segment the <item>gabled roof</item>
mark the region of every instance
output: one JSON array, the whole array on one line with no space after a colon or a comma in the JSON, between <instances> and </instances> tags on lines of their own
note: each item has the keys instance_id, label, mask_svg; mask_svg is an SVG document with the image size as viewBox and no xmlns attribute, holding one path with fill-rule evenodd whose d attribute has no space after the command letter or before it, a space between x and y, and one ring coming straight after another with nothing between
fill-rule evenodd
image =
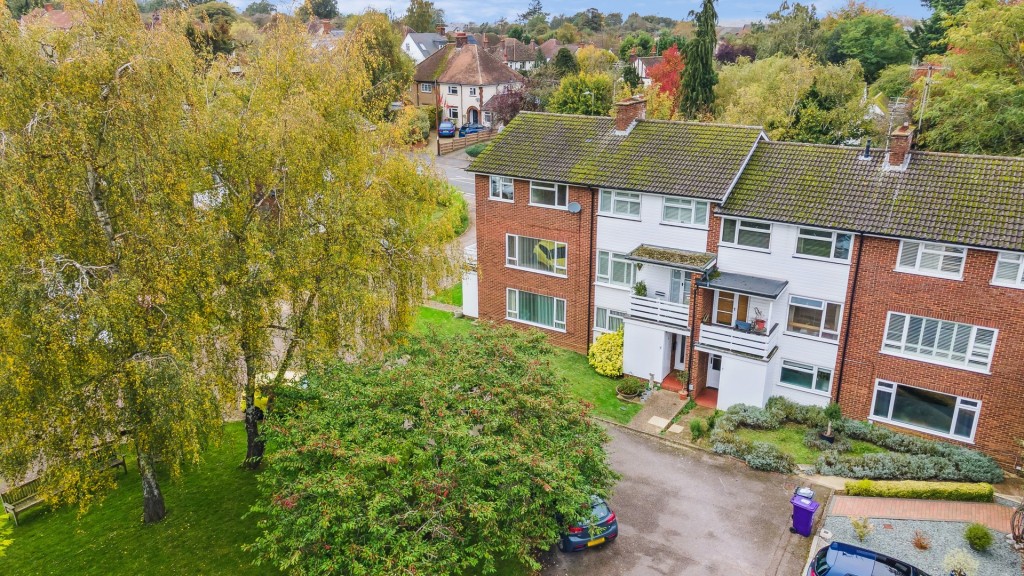
<instances>
[{"instance_id":1,"label":"gabled roof","mask_svg":"<svg viewBox=\"0 0 1024 576\"><path fill-rule=\"evenodd\" d=\"M83 20L83 14L79 11L73 11L53 8L52 4L44 8L36 8L25 14L21 17L20 22L23 25L43 24L53 29L62 30L69 30L77 23Z\"/></svg>"},{"instance_id":2,"label":"gabled roof","mask_svg":"<svg viewBox=\"0 0 1024 576\"><path fill-rule=\"evenodd\" d=\"M778 142L760 142L724 206L724 214L889 236L902 237L1011 250L1024 250L1024 158L967 155L912 151L906 170L885 170L885 151L873 151L871 159L862 159L863 150L846 147Z\"/></svg>"},{"instance_id":3,"label":"gabled roof","mask_svg":"<svg viewBox=\"0 0 1024 576\"><path fill-rule=\"evenodd\" d=\"M505 38L496 45L488 47L488 51L494 56L500 60L508 62L533 62L536 57L537 47L525 44L516 38Z\"/></svg>"},{"instance_id":4,"label":"gabled roof","mask_svg":"<svg viewBox=\"0 0 1024 576\"><path fill-rule=\"evenodd\" d=\"M429 56L444 46L448 43L447 37L433 32L425 33L413 33L408 34L408 38L418 47L425 57Z\"/></svg>"},{"instance_id":5,"label":"gabled roof","mask_svg":"<svg viewBox=\"0 0 1024 576\"><path fill-rule=\"evenodd\" d=\"M648 71L652 67L662 62L664 58L663 56L648 56L644 57L638 57L637 60L641 62Z\"/></svg>"},{"instance_id":6,"label":"gabled roof","mask_svg":"<svg viewBox=\"0 0 1024 576\"><path fill-rule=\"evenodd\" d=\"M457 48L455 44L448 44L422 61L416 68L414 78L416 82L435 82L469 85L498 85L524 81L523 77L477 45L470 44Z\"/></svg>"},{"instance_id":7,"label":"gabled roof","mask_svg":"<svg viewBox=\"0 0 1024 576\"><path fill-rule=\"evenodd\" d=\"M762 132L758 127L652 120L641 120L625 135L614 133L614 119L607 117L522 112L500 133L467 170L474 172L587 186L659 193L722 201Z\"/></svg>"},{"instance_id":8,"label":"gabled roof","mask_svg":"<svg viewBox=\"0 0 1024 576\"><path fill-rule=\"evenodd\" d=\"M557 39L551 38L538 46L544 56L548 60L553 59L557 53L559 49L564 47L569 49L571 53L575 54L579 48L579 45L573 44L563 45L559 43Z\"/></svg>"}]
</instances>

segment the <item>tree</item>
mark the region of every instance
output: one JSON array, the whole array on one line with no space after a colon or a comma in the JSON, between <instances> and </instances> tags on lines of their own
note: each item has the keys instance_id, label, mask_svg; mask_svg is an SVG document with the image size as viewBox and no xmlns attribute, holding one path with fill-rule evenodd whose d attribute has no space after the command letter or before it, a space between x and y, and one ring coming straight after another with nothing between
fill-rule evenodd
<instances>
[{"instance_id":1,"label":"tree","mask_svg":"<svg viewBox=\"0 0 1024 576\"><path fill-rule=\"evenodd\" d=\"M812 85L797 104L792 125L782 138L789 140L827 144L838 144L859 139L868 132L865 104L861 102L863 90L863 71L858 61L850 60L839 66L829 66L819 67Z\"/></svg>"},{"instance_id":2,"label":"tree","mask_svg":"<svg viewBox=\"0 0 1024 576\"><path fill-rule=\"evenodd\" d=\"M258 14L272 14L277 12L276 6L267 0L259 0L252 2L244 9L243 14L248 17Z\"/></svg>"},{"instance_id":3,"label":"tree","mask_svg":"<svg viewBox=\"0 0 1024 576\"><path fill-rule=\"evenodd\" d=\"M602 116L607 115L612 105L612 82L606 75L598 74L578 74L564 77L551 99L549 107L551 111L560 113Z\"/></svg>"},{"instance_id":4,"label":"tree","mask_svg":"<svg viewBox=\"0 0 1024 576\"><path fill-rule=\"evenodd\" d=\"M550 350L536 331L528 334L508 328L475 328L467 335L414 337L400 351L373 365L336 364L307 378L305 389L282 390L268 440L272 448L267 469L258 477L263 499L252 509L267 518L264 532L250 548L280 569L306 573L388 574L397 572L444 575L495 572L497 559L508 559L537 571L536 549L550 547L567 524L588 521L585 505L592 494L606 497L615 480L602 445L609 437L589 416L590 406L571 397L549 367Z\"/></svg>"},{"instance_id":5,"label":"tree","mask_svg":"<svg viewBox=\"0 0 1024 576\"><path fill-rule=\"evenodd\" d=\"M237 21L238 15L233 6L223 2L208 2L193 6L191 12L193 19L187 24L186 33L195 51L209 59L219 54L228 54L234 51L235 43L231 34L232 24Z\"/></svg>"},{"instance_id":6,"label":"tree","mask_svg":"<svg viewBox=\"0 0 1024 576\"><path fill-rule=\"evenodd\" d=\"M830 35L825 55L828 62L839 63L851 59L859 60L864 69L866 81L870 83L876 79L879 72L885 67L892 64L909 63L913 54L907 34L903 29L898 19L885 14L868 14L848 19L838 20Z\"/></svg>"},{"instance_id":7,"label":"tree","mask_svg":"<svg viewBox=\"0 0 1024 576\"><path fill-rule=\"evenodd\" d=\"M403 20L405 24L417 32L433 32L436 25L444 21L444 11L434 6L434 3L428 0L410 0L405 16Z\"/></svg>"},{"instance_id":8,"label":"tree","mask_svg":"<svg viewBox=\"0 0 1024 576\"><path fill-rule=\"evenodd\" d=\"M579 30L572 24L567 22L561 25L555 32L555 38L562 44L575 44L581 42L581 36Z\"/></svg>"},{"instance_id":9,"label":"tree","mask_svg":"<svg viewBox=\"0 0 1024 576\"><path fill-rule=\"evenodd\" d=\"M657 28L642 17L636 12L632 12L627 17L625 21L622 25L622 29L629 31L645 32L655 30Z\"/></svg>"},{"instance_id":10,"label":"tree","mask_svg":"<svg viewBox=\"0 0 1024 576\"><path fill-rule=\"evenodd\" d=\"M497 126L506 125L522 111L534 111L539 109L540 102L538 97L534 95L532 88L535 79L531 76L527 81L525 85L509 89L495 95L488 101L488 105L493 115L493 124Z\"/></svg>"},{"instance_id":11,"label":"tree","mask_svg":"<svg viewBox=\"0 0 1024 576\"><path fill-rule=\"evenodd\" d=\"M871 93L876 94L880 92L889 98L895 98L904 96L912 84L912 67L908 64L898 64L889 66L882 70L877 79L871 88Z\"/></svg>"},{"instance_id":12,"label":"tree","mask_svg":"<svg viewBox=\"0 0 1024 576\"><path fill-rule=\"evenodd\" d=\"M946 50L945 35L948 28L944 23L948 17L944 13L934 12L929 18L918 21L909 35L909 40L913 49L915 58L921 60L932 54L943 54Z\"/></svg>"},{"instance_id":13,"label":"tree","mask_svg":"<svg viewBox=\"0 0 1024 576\"><path fill-rule=\"evenodd\" d=\"M574 24L580 29L598 32L605 27L604 16L597 8L589 8L577 14L574 19Z\"/></svg>"},{"instance_id":14,"label":"tree","mask_svg":"<svg viewBox=\"0 0 1024 576\"><path fill-rule=\"evenodd\" d=\"M353 61L360 63L367 73L370 83L363 95L364 106L359 111L373 121L381 120L387 115L392 102L403 100L404 95L412 81L415 68L401 47L402 39L386 15L372 10L367 10L363 14L353 17L348 24L343 46L352 55Z\"/></svg>"},{"instance_id":15,"label":"tree","mask_svg":"<svg viewBox=\"0 0 1024 576\"><path fill-rule=\"evenodd\" d=\"M539 16L546 20L548 13L543 11L543 7L540 0L531 0L530 4L525 12L521 13L517 16L517 22L526 23Z\"/></svg>"},{"instance_id":16,"label":"tree","mask_svg":"<svg viewBox=\"0 0 1024 576\"><path fill-rule=\"evenodd\" d=\"M673 46L664 52L662 60L647 72L653 83L657 83L661 92L667 94L678 107L681 77L686 66L677 47Z\"/></svg>"},{"instance_id":17,"label":"tree","mask_svg":"<svg viewBox=\"0 0 1024 576\"><path fill-rule=\"evenodd\" d=\"M766 23L757 22L754 26L749 43L755 47L758 57L765 58L778 54L794 56L807 51L814 53L820 52L820 44L818 32L820 25L814 5L805 5L798 2L791 5L784 0L777 11L768 14Z\"/></svg>"},{"instance_id":18,"label":"tree","mask_svg":"<svg viewBox=\"0 0 1024 576\"><path fill-rule=\"evenodd\" d=\"M752 60L756 57L756 50L752 45L735 43L731 41L723 41L719 46L715 55L716 61L722 64L734 64L740 57Z\"/></svg>"},{"instance_id":19,"label":"tree","mask_svg":"<svg viewBox=\"0 0 1024 576\"><path fill-rule=\"evenodd\" d=\"M619 59L627 63L633 54L634 47L636 56L646 56L650 55L655 43L653 37L646 32L634 32L625 37L619 47Z\"/></svg>"},{"instance_id":20,"label":"tree","mask_svg":"<svg viewBox=\"0 0 1024 576\"><path fill-rule=\"evenodd\" d=\"M523 37L527 34L525 29L522 25L517 24L510 26L507 36L522 41Z\"/></svg>"},{"instance_id":21,"label":"tree","mask_svg":"<svg viewBox=\"0 0 1024 576\"><path fill-rule=\"evenodd\" d=\"M44 3L42 0L7 0L6 5L11 14L12 17L17 20L35 8L39 8L43 7Z\"/></svg>"},{"instance_id":22,"label":"tree","mask_svg":"<svg viewBox=\"0 0 1024 576\"><path fill-rule=\"evenodd\" d=\"M685 38L674 34L666 33L658 36L655 46L655 52L658 54L662 54L674 45L679 52L685 54L687 42Z\"/></svg>"},{"instance_id":23,"label":"tree","mask_svg":"<svg viewBox=\"0 0 1024 576\"><path fill-rule=\"evenodd\" d=\"M682 86L683 92L681 103L683 113L689 118L695 118L700 115L709 114L714 102L714 86L719 81L714 66L714 51L717 44L716 28L717 24L717 14L714 7L714 0L703 0L700 12L692 14L697 24L697 31L694 40L689 43L687 49L686 67L683 73Z\"/></svg>"},{"instance_id":24,"label":"tree","mask_svg":"<svg viewBox=\"0 0 1024 576\"><path fill-rule=\"evenodd\" d=\"M609 28L617 28L623 25L623 20L622 13L616 12L606 14L605 19L605 26Z\"/></svg>"},{"instance_id":25,"label":"tree","mask_svg":"<svg viewBox=\"0 0 1024 576\"><path fill-rule=\"evenodd\" d=\"M296 17L303 21L307 21L312 18L321 19L332 19L339 15L337 0L305 0L303 5L296 10Z\"/></svg>"},{"instance_id":26,"label":"tree","mask_svg":"<svg viewBox=\"0 0 1024 576\"><path fill-rule=\"evenodd\" d=\"M201 67L181 30L186 19L172 12L163 27L145 31L133 0L108 0L78 5L85 24L62 32L55 46L50 31L39 28L20 29L11 18L0 16L0 184L8 192L0 197L0 318L0 410L15 417L0 418L0 477L17 480L42 465L43 497L54 503L77 502L85 506L114 485L113 477L105 472L106 455L97 446L125 439L133 444L141 479L144 522L160 521L167 512L154 464L158 458L171 476L177 476L184 465L198 461L202 448L219 437L222 401L232 394L228 381L210 365L214 333L202 295L215 292L207 260L214 239L204 215L193 207L193 195L210 183L196 159L203 143L194 137L197 120L203 109Z\"/></svg>"},{"instance_id":27,"label":"tree","mask_svg":"<svg viewBox=\"0 0 1024 576\"><path fill-rule=\"evenodd\" d=\"M562 47L557 51L553 61L553 66L559 77L576 74L581 70L575 57L568 48Z\"/></svg>"},{"instance_id":28,"label":"tree","mask_svg":"<svg viewBox=\"0 0 1024 576\"><path fill-rule=\"evenodd\" d=\"M608 50L591 45L585 45L578 50L575 56L580 71L586 73L609 73L617 61L616 57Z\"/></svg>"},{"instance_id":29,"label":"tree","mask_svg":"<svg viewBox=\"0 0 1024 576\"><path fill-rule=\"evenodd\" d=\"M623 81L633 89L635 89L642 85L643 81L635 67L631 65L627 65L623 70L623 76L622 74Z\"/></svg>"}]
</instances>

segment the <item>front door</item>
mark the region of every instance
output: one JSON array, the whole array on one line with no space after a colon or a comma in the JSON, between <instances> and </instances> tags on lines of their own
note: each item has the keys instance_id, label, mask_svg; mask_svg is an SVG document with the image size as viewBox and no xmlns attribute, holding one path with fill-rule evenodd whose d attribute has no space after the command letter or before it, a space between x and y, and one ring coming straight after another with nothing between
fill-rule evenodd
<instances>
[{"instance_id":1,"label":"front door","mask_svg":"<svg viewBox=\"0 0 1024 576\"><path fill-rule=\"evenodd\" d=\"M707 380L706 387L709 388L718 389L721 375L721 365L722 357L718 355L711 355L708 364Z\"/></svg>"},{"instance_id":2,"label":"front door","mask_svg":"<svg viewBox=\"0 0 1024 576\"><path fill-rule=\"evenodd\" d=\"M685 370L686 338L685 336L678 334L673 334L673 369L678 370Z\"/></svg>"},{"instance_id":3,"label":"front door","mask_svg":"<svg viewBox=\"0 0 1024 576\"><path fill-rule=\"evenodd\" d=\"M475 109L470 109L468 115L470 123L479 123L479 112Z\"/></svg>"}]
</instances>

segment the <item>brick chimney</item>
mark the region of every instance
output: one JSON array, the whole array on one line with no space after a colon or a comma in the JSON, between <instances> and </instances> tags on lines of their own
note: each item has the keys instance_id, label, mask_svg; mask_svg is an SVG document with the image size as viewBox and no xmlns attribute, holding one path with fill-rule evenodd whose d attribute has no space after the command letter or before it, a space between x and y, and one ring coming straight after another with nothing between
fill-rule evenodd
<instances>
[{"instance_id":1,"label":"brick chimney","mask_svg":"<svg viewBox=\"0 0 1024 576\"><path fill-rule=\"evenodd\" d=\"M444 24L440 23L435 26L436 33L440 35L445 37L446 28Z\"/></svg>"},{"instance_id":2,"label":"brick chimney","mask_svg":"<svg viewBox=\"0 0 1024 576\"><path fill-rule=\"evenodd\" d=\"M641 120L645 118L646 108L646 100L639 96L634 96L626 100L621 101L615 104L616 108L616 112L614 121L616 132L628 132L635 120Z\"/></svg>"},{"instance_id":3,"label":"brick chimney","mask_svg":"<svg viewBox=\"0 0 1024 576\"><path fill-rule=\"evenodd\" d=\"M892 169L900 169L904 168L909 156L912 142L912 136L914 129L909 123L905 123L893 131L890 136L889 147L889 151L887 159L887 168Z\"/></svg>"},{"instance_id":4,"label":"brick chimney","mask_svg":"<svg viewBox=\"0 0 1024 576\"><path fill-rule=\"evenodd\" d=\"M45 11L48 12L52 12L54 9L54 5L51 3L45 3L43 6Z\"/></svg>"},{"instance_id":5,"label":"brick chimney","mask_svg":"<svg viewBox=\"0 0 1024 576\"><path fill-rule=\"evenodd\" d=\"M487 50L489 46L489 40L486 33L482 35L482 45L485 50Z\"/></svg>"},{"instance_id":6,"label":"brick chimney","mask_svg":"<svg viewBox=\"0 0 1024 576\"><path fill-rule=\"evenodd\" d=\"M321 34L325 36L330 34L332 27L330 19L321 19Z\"/></svg>"},{"instance_id":7,"label":"brick chimney","mask_svg":"<svg viewBox=\"0 0 1024 576\"><path fill-rule=\"evenodd\" d=\"M456 48L461 48L467 44L467 36L465 32L455 32L455 38Z\"/></svg>"}]
</instances>

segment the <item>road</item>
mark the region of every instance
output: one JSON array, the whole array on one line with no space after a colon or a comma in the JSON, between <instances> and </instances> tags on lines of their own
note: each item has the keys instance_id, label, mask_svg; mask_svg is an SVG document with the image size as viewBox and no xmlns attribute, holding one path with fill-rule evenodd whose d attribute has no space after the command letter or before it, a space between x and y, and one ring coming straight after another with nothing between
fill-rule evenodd
<instances>
[{"instance_id":1,"label":"road","mask_svg":"<svg viewBox=\"0 0 1024 576\"><path fill-rule=\"evenodd\" d=\"M470 225L466 232L460 237L461 244L463 248L476 242L475 213L475 198L474 175L463 170L469 165L470 159L461 151L446 156L423 158L427 163L431 158L440 174L446 178L448 182L459 189L468 203L470 218Z\"/></svg>"}]
</instances>

